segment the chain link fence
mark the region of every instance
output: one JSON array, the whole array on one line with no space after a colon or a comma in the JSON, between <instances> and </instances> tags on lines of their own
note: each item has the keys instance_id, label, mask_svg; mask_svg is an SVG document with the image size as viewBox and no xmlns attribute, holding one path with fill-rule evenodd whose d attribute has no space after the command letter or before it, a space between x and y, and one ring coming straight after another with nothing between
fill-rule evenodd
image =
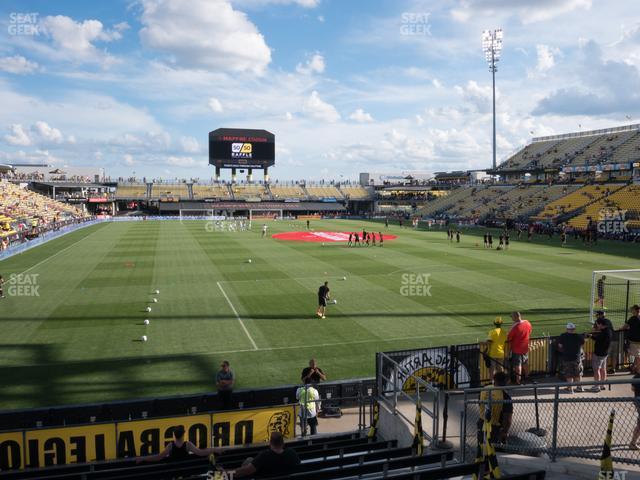
<instances>
[{"instance_id":1,"label":"chain link fence","mask_svg":"<svg viewBox=\"0 0 640 480\"><path fill-rule=\"evenodd\" d=\"M489 394L488 400L480 400L479 392L483 389L474 389L465 391L464 408L462 414L460 455L463 461L473 461L476 455L478 440L478 428L482 428L481 413L496 404L512 403L513 408L512 423L505 443L496 443L496 450L505 452L545 457L554 460L559 457L573 457L597 460L601 457L610 414L614 409L615 416L612 434L611 454L614 463L640 465L640 451L629 448L634 429L640 425L636 399L633 395L632 384L640 384L639 380L614 380L597 384L605 386L606 390L596 393L566 393L566 383L499 387L485 387L486 391L502 389L510 395L511 399L496 402ZM626 388L623 396L615 396L610 389L610 385L623 384ZM596 382L582 382L583 388L589 389Z\"/></svg>"}]
</instances>

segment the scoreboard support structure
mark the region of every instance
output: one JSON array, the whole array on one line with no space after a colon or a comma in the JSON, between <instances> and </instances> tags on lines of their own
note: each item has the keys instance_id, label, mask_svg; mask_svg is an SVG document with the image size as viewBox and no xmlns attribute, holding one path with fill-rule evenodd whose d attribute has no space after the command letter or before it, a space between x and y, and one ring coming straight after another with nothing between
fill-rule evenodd
<instances>
[{"instance_id":1,"label":"scoreboard support structure","mask_svg":"<svg viewBox=\"0 0 640 480\"><path fill-rule=\"evenodd\" d=\"M247 171L247 183L253 183L253 170L259 169L264 171L264 182L269 183L269 168L275 164L275 135L265 130L220 128L209 133L209 163L215 167L215 180L219 181L223 169L231 169L231 183L237 183L237 171Z\"/></svg>"}]
</instances>

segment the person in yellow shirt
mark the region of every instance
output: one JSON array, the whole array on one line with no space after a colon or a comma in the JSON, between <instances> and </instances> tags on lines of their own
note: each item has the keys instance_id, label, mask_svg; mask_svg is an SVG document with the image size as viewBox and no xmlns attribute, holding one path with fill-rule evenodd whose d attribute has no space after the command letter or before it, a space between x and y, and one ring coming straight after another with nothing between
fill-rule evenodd
<instances>
[{"instance_id":1,"label":"person in yellow shirt","mask_svg":"<svg viewBox=\"0 0 640 480\"><path fill-rule=\"evenodd\" d=\"M505 354L505 345L507 338L507 332L503 327L503 322L501 317L496 317L493 323L494 324L494 328L488 332L487 347L487 354L489 358L489 366L491 378L493 378L496 373L504 370Z\"/></svg>"}]
</instances>

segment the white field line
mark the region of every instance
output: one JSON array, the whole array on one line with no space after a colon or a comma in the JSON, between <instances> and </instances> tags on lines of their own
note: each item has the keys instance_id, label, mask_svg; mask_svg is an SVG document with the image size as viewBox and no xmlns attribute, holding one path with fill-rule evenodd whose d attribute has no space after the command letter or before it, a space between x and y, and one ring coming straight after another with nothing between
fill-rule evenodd
<instances>
[{"instance_id":1,"label":"white field line","mask_svg":"<svg viewBox=\"0 0 640 480\"><path fill-rule=\"evenodd\" d=\"M231 308L242 328L248 338L253 346L253 350L259 350L254 340L247 329L242 319L239 315L237 311L222 286L220 282L216 282L220 290Z\"/></svg>"},{"instance_id":2,"label":"white field line","mask_svg":"<svg viewBox=\"0 0 640 480\"><path fill-rule=\"evenodd\" d=\"M23 275L32 270L52 259L68 250L84 240L85 240L102 229L99 229L82 238L61 250L50 256L37 263L25 270L19 275Z\"/></svg>"},{"instance_id":3,"label":"white field line","mask_svg":"<svg viewBox=\"0 0 640 480\"><path fill-rule=\"evenodd\" d=\"M452 333L450 334L427 335L421 336L413 336L389 338L384 338L365 340L361 340L345 342L327 343L307 345L259 348L255 350L248 349L219 351L214 351L206 353L206 355L217 354L227 354L248 352L255 351L270 351L289 350L309 348L316 348L351 345L373 343L385 343L399 341L419 339L439 338L457 336L463 336L459 333Z\"/></svg>"},{"instance_id":4,"label":"white field line","mask_svg":"<svg viewBox=\"0 0 640 480\"><path fill-rule=\"evenodd\" d=\"M384 343L409 340L420 339L443 338L447 337L464 336L459 333L453 333L449 334L444 334L387 338L383 338L343 342L302 345L275 347L270 347L246 349L201 352L192 354L192 356L204 356L228 354L256 352L281 351L286 350L293 350L311 348L334 347L372 343ZM38 364L20 365L29 367L40 366L63 365L86 363L85 359L80 361L58 362L52 362L45 364ZM471 338L472 334L468 334L467 337ZM139 357L131 357L132 359Z\"/></svg>"}]
</instances>

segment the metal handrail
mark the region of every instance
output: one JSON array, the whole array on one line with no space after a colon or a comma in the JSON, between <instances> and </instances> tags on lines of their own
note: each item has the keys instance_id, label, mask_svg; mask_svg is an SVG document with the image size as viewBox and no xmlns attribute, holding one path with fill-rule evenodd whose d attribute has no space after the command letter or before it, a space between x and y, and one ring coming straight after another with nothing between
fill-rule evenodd
<instances>
[{"instance_id":1,"label":"metal handrail","mask_svg":"<svg viewBox=\"0 0 640 480\"><path fill-rule=\"evenodd\" d=\"M432 419L432 431L431 435L423 431L423 434L432 445L436 443L438 439L439 425L440 397L441 391L420 377L416 376L411 373L397 362L384 353L378 353L378 361L381 365L383 359L393 367L395 379L385 376L382 367L378 369L379 373L378 378L378 393L379 399L393 409L393 414L398 415L409 423L414 423L414 420L407 417L397 408L398 402L398 397L401 396L405 398L415 405L420 401L421 411ZM402 372L406 377L414 380L416 388L416 395L415 399L401 388L398 388L398 372ZM433 406L431 410L422 402L421 391L424 388L425 393L433 393ZM393 390L389 391L384 389L382 383L383 380L393 386ZM385 397L389 393L393 393L393 403L389 402Z\"/></svg>"}]
</instances>

